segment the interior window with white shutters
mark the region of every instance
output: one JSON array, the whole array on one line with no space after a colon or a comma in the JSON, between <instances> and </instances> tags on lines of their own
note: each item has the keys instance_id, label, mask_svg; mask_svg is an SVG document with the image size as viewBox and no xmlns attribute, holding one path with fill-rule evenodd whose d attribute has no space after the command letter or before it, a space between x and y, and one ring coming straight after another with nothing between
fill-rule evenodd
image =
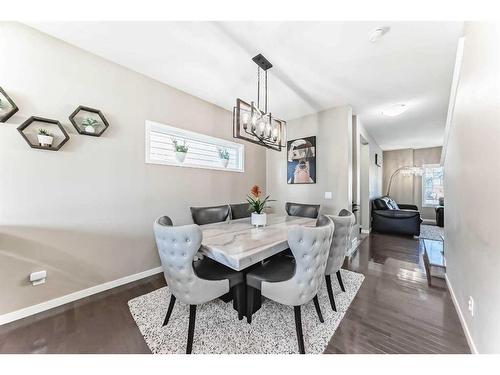
<instances>
[{"instance_id":1,"label":"interior window with white shutters","mask_svg":"<svg viewBox=\"0 0 500 375\"><path fill-rule=\"evenodd\" d=\"M238 143L198 133L151 121L146 121L146 132L145 136L146 144L146 163L170 165L185 167L213 169L240 172L244 172L244 146ZM187 148L185 155L176 155L174 142Z\"/></svg>"}]
</instances>

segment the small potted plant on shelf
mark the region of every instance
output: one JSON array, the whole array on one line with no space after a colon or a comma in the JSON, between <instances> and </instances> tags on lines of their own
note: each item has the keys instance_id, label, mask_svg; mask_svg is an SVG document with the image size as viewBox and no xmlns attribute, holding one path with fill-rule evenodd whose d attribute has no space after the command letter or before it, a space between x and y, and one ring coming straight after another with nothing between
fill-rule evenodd
<instances>
[{"instance_id":1,"label":"small potted plant on shelf","mask_svg":"<svg viewBox=\"0 0 500 375\"><path fill-rule=\"evenodd\" d=\"M84 131L87 133L92 134L96 133L96 127L100 124L98 120L97 120L93 118L87 117L82 121L81 125L84 127Z\"/></svg>"},{"instance_id":2,"label":"small potted plant on shelf","mask_svg":"<svg viewBox=\"0 0 500 375\"><path fill-rule=\"evenodd\" d=\"M261 200L262 193L258 185L254 185L251 190L250 195L247 196L247 200L250 206L249 210L252 211L251 220L251 224L257 227L266 225L267 219L266 213L263 210L269 206L265 205L269 202L274 201L269 199L269 195L265 197L265 198Z\"/></svg>"},{"instance_id":3,"label":"small potted plant on shelf","mask_svg":"<svg viewBox=\"0 0 500 375\"><path fill-rule=\"evenodd\" d=\"M176 160L180 163L183 163L186 157L188 150L189 149L185 143L184 141L181 145L178 140L174 139L172 141L174 146L175 156Z\"/></svg>"},{"instance_id":4,"label":"small potted plant on shelf","mask_svg":"<svg viewBox=\"0 0 500 375\"><path fill-rule=\"evenodd\" d=\"M224 148L219 148L218 150L219 158L223 167L226 168L227 168L227 164L228 166L230 156L228 150Z\"/></svg>"},{"instance_id":5,"label":"small potted plant on shelf","mask_svg":"<svg viewBox=\"0 0 500 375\"><path fill-rule=\"evenodd\" d=\"M50 133L45 129L41 128L42 129L39 129L37 137L38 139L39 145L42 147L51 147L53 142L53 135Z\"/></svg>"}]
</instances>

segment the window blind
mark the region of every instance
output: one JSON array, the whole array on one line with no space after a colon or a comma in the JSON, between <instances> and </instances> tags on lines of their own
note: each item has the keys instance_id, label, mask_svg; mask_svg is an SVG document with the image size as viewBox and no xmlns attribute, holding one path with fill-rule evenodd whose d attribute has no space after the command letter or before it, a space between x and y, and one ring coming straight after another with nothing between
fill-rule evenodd
<instances>
[{"instance_id":1,"label":"window blind","mask_svg":"<svg viewBox=\"0 0 500 375\"><path fill-rule=\"evenodd\" d=\"M146 163L170 165L199 168L224 170L240 172L244 172L244 146L241 144L210 136L150 121L146 121ZM174 145L174 140L181 145L185 145L188 149L183 163L177 160ZM226 167L223 159L220 156L220 152L227 152L229 155L229 160Z\"/></svg>"}]
</instances>

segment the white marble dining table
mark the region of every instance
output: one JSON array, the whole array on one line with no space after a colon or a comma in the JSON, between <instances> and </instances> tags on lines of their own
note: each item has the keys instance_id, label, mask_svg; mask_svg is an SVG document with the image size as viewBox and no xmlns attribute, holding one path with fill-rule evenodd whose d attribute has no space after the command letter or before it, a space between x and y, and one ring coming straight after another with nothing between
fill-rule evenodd
<instances>
[{"instance_id":1,"label":"white marble dining table","mask_svg":"<svg viewBox=\"0 0 500 375\"><path fill-rule=\"evenodd\" d=\"M315 226L317 219L274 214L267 214L267 226L257 228L251 225L251 219L247 218L204 225L200 225L203 235L201 252L206 256L235 270L240 271L269 257L285 250L288 248L287 236L288 228L295 225L306 226Z\"/></svg>"}]
</instances>

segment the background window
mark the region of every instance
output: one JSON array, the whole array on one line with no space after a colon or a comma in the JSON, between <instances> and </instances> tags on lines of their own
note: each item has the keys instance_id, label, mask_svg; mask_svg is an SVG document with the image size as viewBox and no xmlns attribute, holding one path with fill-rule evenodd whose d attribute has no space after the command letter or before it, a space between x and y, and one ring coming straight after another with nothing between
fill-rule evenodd
<instances>
[{"instance_id":1,"label":"background window","mask_svg":"<svg viewBox=\"0 0 500 375\"><path fill-rule=\"evenodd\" d=\"M241 144L221 139L150 121L146 121L146 132L145 137L146 145L146 163L170 165L186 167L212 169L240 172L244 172L244 146ZM179 145L187 147L187 152L182 159L176 153L174 147L174 141Z\"/></svg>"},{"instance_id":2,"label":"background window","mask_svg":"<svg viewBox=\"0 0 500 375\"><path fill-rule=\"evenodd\" d=\"M439 205L439 198L444 196L443 183L443 168L439 165L423 165L422 185L422 195L423 193L422 202L422 206L427 207L433 207Z\"/></svg>"}]
</instances>

